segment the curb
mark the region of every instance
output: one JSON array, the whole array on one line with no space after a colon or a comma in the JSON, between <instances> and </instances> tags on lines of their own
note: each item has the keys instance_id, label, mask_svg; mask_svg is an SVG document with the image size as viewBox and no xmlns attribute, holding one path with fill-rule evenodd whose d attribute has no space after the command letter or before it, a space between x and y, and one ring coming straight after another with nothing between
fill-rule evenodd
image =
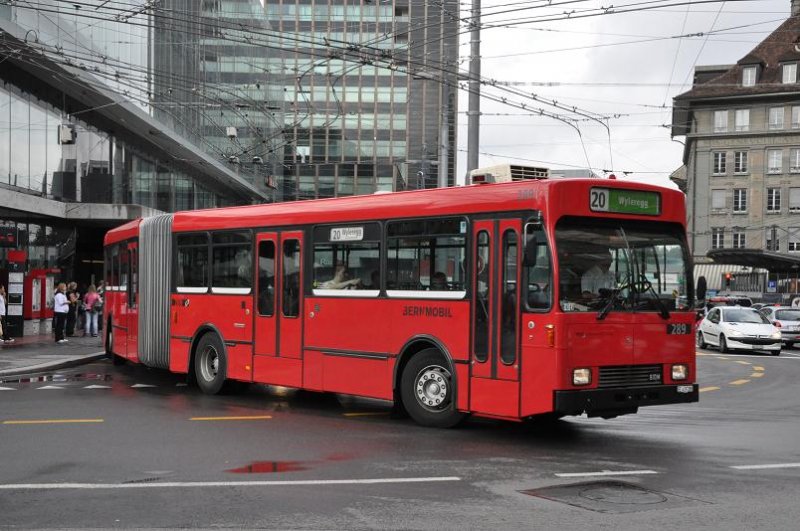
<instances>
[{"instance_id":1,"label":"curb","mask_svg":"<svg viewBox=\"0 0 800 531\"><path fill-rule=\"evenodd\" d=\"M81 365L106 358L105 352L92 354L54 362L40 364L31 366L0 370L0 378L8 376L16 376L72 367Z\"/></svg>"}]
</instances>

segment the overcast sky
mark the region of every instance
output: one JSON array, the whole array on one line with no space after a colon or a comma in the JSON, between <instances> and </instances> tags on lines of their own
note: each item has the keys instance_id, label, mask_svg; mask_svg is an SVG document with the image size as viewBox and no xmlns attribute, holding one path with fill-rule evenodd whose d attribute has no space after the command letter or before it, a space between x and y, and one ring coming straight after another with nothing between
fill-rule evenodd
<instances>
[{"instance_id":1,"label":"overcast sky","mask_svg":"<svg viewBox=\"0 0 800 531\"><path fill-rule=\"evenodd\" d=\"M699 3L631 14L618 14L483 30L482 35L482 75L502 81L564 83L557 87L521 86L517 88L589 111L617 117L610 120L613 155L613 169L606 129L596 123L580 123L589 162L595 171L612 168L620 179L624 172L632 172L628 178L672 186L667 176L682 164L682 145L670 139L671 106L673 97L689 89L694 65L734 64L789 16L790 0L734 1ZM575 130L550 118L530 116L498 116L493 113L519 114L524 111L482 100L481 152L480 166L508 162L544 165L553 168L587 167L587 159ZM539 7L524 11L483 18L482 23L550 14L559 16L567 10L613 5L617 8L645 0L571 2L557 7L544 7L548 1L483 0L482 8L485 13L511 8L510 4ZM458 137L459 157L458 176L463 179L466 168L467 122L467 93L460 92ZM461 47L462 68L468 68L469 37L464 35ZM712 35L681 38L668 37L729 29ZM462 1L462 17L469 17L470 0ZM566 0L551 0L555 5Z\"/></svg>"}]
</instances>

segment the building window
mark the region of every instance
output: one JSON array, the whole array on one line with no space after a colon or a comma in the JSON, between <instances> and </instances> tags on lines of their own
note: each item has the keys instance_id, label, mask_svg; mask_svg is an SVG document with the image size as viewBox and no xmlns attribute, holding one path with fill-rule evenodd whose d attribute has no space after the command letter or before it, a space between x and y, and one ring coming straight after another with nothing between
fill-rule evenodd
<instances>
[{"instance_id":1,"label":"building window","mask_svg":"<svg viewBox=\"0 0 800 531\"><path fill-rule=\"evenodd\" d=\"M741 132L745 131L749 131L750 127L750 109L740 109L735 111L735 130Z\"/></svg>"},{"instance_id":2,"label":"building window","mask_svg":"<svg viewBox=\"0 0 800 531\"><path fill-rule=\"evenodd\" d=\"M797 82L797 63L787 63L782 65L782 80L783 84L793 84Z\"/></svg>"},{"instance_id":3,"label":"building window","mask_svg":"<svg viewBox=\"0 0 800 531\"><path fill-rule=\"evenodd\" d=\"M714 132L728 132L728 110L723 110L721 111L714 111Z\"/></svg>"},{"instance_id":4,"label":"building window","mask_svg":"<svg viewBox=\"0 0 800 531\"><path fill-rule=\"evenodd\" d=\"M800 212L800 188L789 188L789 212Z\"/></svg>"},{"instance_id":5,"label":"building window","mask_svg":"<svg viewBox=\"0 0 800 531\"><path fill-rule=\"evenodd\" d=\"M792 109L792 124L791 124L793 129L797 129L800 128L800 106L793 106Z\"/></svg>"},{"instance_id":6,"label":"building window","mask_svg":"<svg viewBox=\"0 0 800 531\"><path fill-rule=\"evenodd\" d=\"M739 228L735 227L732 234L732 245L734 249L741 249L745 248L745 232Z\"/></svg>"},{"instance_id":7,"label":"building window","mask_svg":"<svg viewBox=\"0 0 800 531\"><path fill-rule=\"evenodd\" d=\"M768 227L765 232L765 248L767 251L771 251L780 252L780 242L779 238L777 234L778 231L773 227ZM774 232L774 242L773 239L773 230Z\"/></svg>"},{"instance_id":8,"label":"building window","mask_svg":"<svg viewBox=\"0 0 800 531\"><path fill-rule=\"evenodd\" d=\"M734 173L739 174L744 174L748 172L748 152L744 151L735 151L734 169Z\"/></svg>"},{"instance_id":9,"label":"building window","mask_svg":"<svg viewBox=\"0 0 800 531\"><path fill-rule=\"evenodd\" d=\"M775 174L782 172L782 150L771 149L767 151L768 159L768 173Z\"/></svg>"},{"instance_id":10,"label":"building window","mask_svg":"<svg viewBox=\"0 0 800 531\"><path fill-rule=\"evenodd\" d=\"M733 212L738 213L743 213L747 212L747 189L739 188L741 189L733 189Z\"/></svg>"},{"instance_id":11,"label":"building window","mask_svg":"<svg viewBox=\"0 0 800 531\"><path fill-rule=\"evenodd\" d=\"M769 109L769 130L779 130L784 128L784 107L774 107Z\"/></svg>"},{"instance_id":12,"label":"building window","mask_svg":"<svg viewBox=\"0 0 800 531\"><path fill-rule=\"evenodd\" d=\"M724 249L724 228L712 228L712 236L711 249Z\"/></svg>"},{"instance_id":13,"label":"building window","mask_svg":"<svg viewBox=\"0 0 800 531\"><path fill-rule=\"evenodd\" d=\"M716 189L718 190L712 190L712 210L721 210L725 209L726 205L726 190Z\"/></svg>"},{"instance_id":14,"label":"building window","mask_svg":"<svg viewBox=\"0 0 800 531\"><path fill-rule=\"evenodd\" d=\"M791 252L800 252L800 227L789 227L788 230L789 234L788 251Z\"/></svg>"},{"instance_id":15,"label":"building window","mask_svg":"<svg viewBox=\"0 0 800 531\"><path fill-rule=\"evenodd\" d=\"M713 152L713 174L718 175L722 175L726 173L726 152Z\"/></svg>"},{"instance_id":16,"label":"building window","mask_svg":"<svg viewBox=\"0 0 800 531\"><path fill-rule=\"evenodd\" d=\"M767 212L771 213L775 213L780 212L781 208L781 188L767 188Z\"/></svg>"},{"instance_id":17,"label":"building window","mask_svg":"<svg viewBox=\"0 0 800 531\"><path fill-rule=\"evenodd\" d=\"M757 70L757 66L748 66L743 68L742 79L742 85L745 87L751 87L756 84Z\"/></svg>"},{"instance_id":18,"label":"building window","mask_svg":"<svg viewBox=\"0 0 800 531\"><path fill-rule=\"evenodd\" d=\"M800 149L796 148L790 149L790 157L789 166L790 172L795 173L800 172Z\"/></svg>"}]
</instances>

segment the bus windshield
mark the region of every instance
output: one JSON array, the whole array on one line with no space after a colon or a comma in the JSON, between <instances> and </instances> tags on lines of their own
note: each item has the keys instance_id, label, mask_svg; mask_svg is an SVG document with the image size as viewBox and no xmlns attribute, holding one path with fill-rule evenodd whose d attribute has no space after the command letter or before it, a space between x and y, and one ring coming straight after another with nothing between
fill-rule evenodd
<instances>
[{"instance_id":1,"label":"bus windshield","mask_svg":"<svg viewBox=\"0 0 800 531\"><path fill-rule=\"evenodd\" d=\"M660 312L667 316L669 311L690 309L692 304L691 282L688 267L688 250L681 226L670 223L566 217L558 222L555 233L559 270L559 304L563 312L600 312L600 318L610 311Z\"/></svg>"}]
</instances>

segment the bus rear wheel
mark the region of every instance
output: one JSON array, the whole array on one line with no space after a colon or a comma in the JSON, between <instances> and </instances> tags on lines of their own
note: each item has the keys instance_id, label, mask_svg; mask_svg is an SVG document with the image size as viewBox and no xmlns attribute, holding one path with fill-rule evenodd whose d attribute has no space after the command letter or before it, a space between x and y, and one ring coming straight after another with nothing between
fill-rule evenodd
<instances>
[{"instance_id":1,"label":"bus rear wheel","mask_svg":"<svg viewBox=\"0 0 800 531\"><path fill-rule=\"evenodd\" d=\"M222 389L225 382L227 369L227 363L223 344L219 337L214 333L207 333L200 340L197 346L194 365L196 381L202 392L206 394L218 394Z\"/></svg>"},{"instance_id":2,"label":"bus rear wheel","mask_svg":"<svg viewBox=\"0 0 800 531\"><path fill-rule=\"evenodd\" d=\"M454 399L454 391L455 377L450 371L446 358L436 349L431 348L423 350L414 356L404 368L401 379L401 396L405 410L418 424L429 427L447 428L456 426L466 415L456 410Z\"/></svg>"}]
</instances>

